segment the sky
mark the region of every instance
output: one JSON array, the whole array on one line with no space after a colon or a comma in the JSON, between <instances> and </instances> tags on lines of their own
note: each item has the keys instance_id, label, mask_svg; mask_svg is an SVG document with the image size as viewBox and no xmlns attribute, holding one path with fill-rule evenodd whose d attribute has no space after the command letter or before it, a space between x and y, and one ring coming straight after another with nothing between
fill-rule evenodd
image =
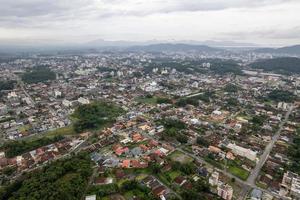
<instances>
[{"instance_id":1,"label":"sky","mask_svg":"<svg viewBox=\"0 0 300 200\"><path fill-rule=\"evenodd\" d=\"M300 44L300 0L0 0L0 44L10 44L25 43L44 44L79 44L99 39L109 40L144 41L154 40L167 41L176 41L187 40L204 41L208 40L245 42L268 46L275 45L279 46Z\"/></svg>"}]
</instances>

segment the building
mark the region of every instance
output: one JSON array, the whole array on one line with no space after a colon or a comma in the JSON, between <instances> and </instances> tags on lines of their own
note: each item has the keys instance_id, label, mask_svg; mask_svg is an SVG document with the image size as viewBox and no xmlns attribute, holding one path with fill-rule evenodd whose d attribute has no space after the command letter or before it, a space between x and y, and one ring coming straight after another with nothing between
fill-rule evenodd
<instances>
[{"instance_id":1,"label":"building","mask_svg":"<svg viewBox=\"0 0 300 200\"><path fill-rule=\"evenodd\" d=\"M227 200L231 200L233 196L233 189L230 185L222 183L218 184L217 192L218 196L220 196L222 199Z\"/></svg>"},{"instance_id":2,"label":"building","mask_svg":"<svg viewBox=\"0 0 300 200\"><path fill-rule=\"evenodd\" d=\"M89 195L91 196L87 196L86 195L85 200L96 200L96 195Z\"/></svg>"},{"instance_id":3,"label":"building","mask_svg":"<svg viewBox=\"0 0 300 200\"><path fill-rule=\"evenodd\" d=\"M216 170L215 173L214 171L209 179L209 184L213 186L214 186L218 185L219 179L219 174Z\"/></svg>"},{"instance_id":4,"label":"building","mask_svg":"<svg viewBox=\"0 0 300 200\"><path fill-rule=\"evenodd\" d=\"M293 198L294 199L300 199L300 176L297 174L293 173L289 171L287 171L284 175L282 181L279 194L282 196L288 196Z\"/></svg>"},{"instance_id":5,"label":"building","mask_svg":"<svg viewBox=\"0 0 300 200\"><path fill-rule=\"evenodd\" d=\"M235 144L229 143L227 146L227 148L231 149L233 153L242 157L248 158L248 159L252 161L256 161L257 159L257 152L253 151L250 149L244 148L239 146Z\"/></svg>"},{"instance_id":6,"label":"building","mask_svg":"<svg viewBox=\"0 0 300 200\"><path fill-rule=\"evenodd\" d=\"M262 194L263 194L261 190L255 189L253 189L251 193L251 200L261 200L262 198Z\"/></svg>"}]
</instances>

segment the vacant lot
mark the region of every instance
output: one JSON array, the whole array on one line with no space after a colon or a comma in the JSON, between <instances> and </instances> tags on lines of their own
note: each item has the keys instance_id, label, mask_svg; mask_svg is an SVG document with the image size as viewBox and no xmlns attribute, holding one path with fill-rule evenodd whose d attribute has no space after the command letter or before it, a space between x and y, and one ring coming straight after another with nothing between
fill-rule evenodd
<instances>
[{"instance_id":1,"label":"vacant lot","mask_svg":"<svg viewBox=\"0 0 300 200\"><path fill-rule=\"evenodd\" d=\"M183 164L189 163L193 162L194 159L189 156L188 156L184 154L179 151L174 151L173 153L168 156L172 159L170 160L174 161L179 162Z\"/></svg>"}]
</instances>

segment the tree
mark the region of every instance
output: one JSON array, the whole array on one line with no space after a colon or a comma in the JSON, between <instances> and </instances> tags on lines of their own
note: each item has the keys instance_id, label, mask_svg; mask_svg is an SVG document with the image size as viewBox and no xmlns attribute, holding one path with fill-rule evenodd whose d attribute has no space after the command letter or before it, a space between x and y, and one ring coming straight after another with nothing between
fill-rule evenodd
<instances>
[{"instance_id":1,"label":"tree","mask_svg":"<svg viewBox=\"0 0 300 200\"><path fill-rule=\"evenodd\" d=\"M36 67L31 70L26 72L21 76L22 80L26 83L33 84L31 83L45 82L49 80L54 80L56 79L56 75L49 67L45 66L40 66Z\"/></svg>"},{"instance_id":2,"label":"tree","mask_svg":"<svg viewBox=\"0 0 300 200\"><path fill-rule=\"evenodd\" d=\"M202 145L200 146L208 147L209 146L209 142L202 137L197 137L197 144Z\"/></svg>"},{"instance_id":3,"label":"tree","mask_svg":"<svg viewBox=\"0 0 300 200\"><path fill-rule=\"evenodd\" d=\"M93 129L97 129L101 127L110 123L114 122L117 117L121 114L123 113L123 112L122 108L112 104L104 102L95 102L93 103L79 106L75 111L72 116L75 120L74 121L74 128L76 132L81 132L85 130Z\"/></svg>"},{"instance_id":4,"label":"tree","mask_svg":"<svg viewBox=\"0 0 300 200\"><path fill-rule=\"evenodd\" d=\"M181 143L187 143L188 141L188 137L186 135L182 134L178 134L176 137L176 140Z\"/></svg>"}]
</instances>

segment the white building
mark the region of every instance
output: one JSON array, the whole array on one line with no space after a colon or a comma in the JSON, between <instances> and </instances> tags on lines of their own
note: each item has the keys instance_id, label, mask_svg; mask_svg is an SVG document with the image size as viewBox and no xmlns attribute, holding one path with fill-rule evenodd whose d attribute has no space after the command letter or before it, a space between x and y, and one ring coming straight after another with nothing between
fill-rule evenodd
<instances>
[{"instance_id":1,"label":"white building","mask_svg":"<svg viewBox=\"0 0 300 200\"><path fill-rule=\"evenodd\" d=\"M279 195L284 196L288 196L292 198L293 199L300 199L300 176L297 174L293 173L289 171L287 171L284 175L282 181L280 189Z\"/></svg>"},{"instance_id":2,"label":"white building","mask_svg":"<svg viewBox=\"0 0 300 200\"><path fill-rule=\"evenodd\" d=\"M89 100L82 97L80 97L80 99L79 97L77 101L82 104L88 104L91 102Z\"/></svg>"},{"instance_id":3,"label":"white building","mask_svg":"<svg viewBox=\"0 0 300 200\"><path fill-rule=\"evenodd\" d=\"M230 185L222 183L218 184L217 192L218 196L219 196L223 199L227 200L231 200L233 196L233 189Z\"/></svg>"},{"instance_id":4,"label":"white building","mask_svg":"<svg viewBox=\"0 0 300 200\"><path fill-rule=\"evenodd\" d=\"M86 195L85 200L96 200L96 195L89 195L91 196L87 196Z\"/></svg>"},{"instance_id":5,"label":"white building","mask_svg":"<svg viewBox=\"0 0 300 200\"><path fill-rule=\"evenodd\" d=\"M214 186L218 185L219 181L219 174L216 170L215 173L214 171L209 179L209 184L213 186Z\"/></svg>"},{"instance_id":6,"label":"white building","mask_svg":"<svg viewBox=\"0 0 300 200\"><path fill-rule=\"evenodd\" d=\"M227 148L231 149L233 153L240 156L245 157L252 161L256 161L257 159L257 152L250 150L252 149L247 149L239 146L235 144L229 143L227 146Z\"/></svg>"}]
</instances>

